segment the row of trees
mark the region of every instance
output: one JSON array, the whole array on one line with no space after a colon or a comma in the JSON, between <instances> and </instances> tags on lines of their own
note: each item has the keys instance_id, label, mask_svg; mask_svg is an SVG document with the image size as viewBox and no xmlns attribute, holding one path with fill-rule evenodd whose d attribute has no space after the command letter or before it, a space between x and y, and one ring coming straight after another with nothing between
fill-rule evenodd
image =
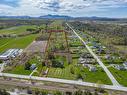
<instances>
[{"instance_id":1,"label":"row of trees","mask_svg":"<svg viewBox=\"0 0 127 95\"><path fill-rule=\"evenodd\" d=\"M103 92L101 92L102 90L100 91L96 89L95 91L86 90L82 91L83 90L78 90L74 92L68 92L54 91L49 91L45 90L41 91L37 89L35 91L35 95L50 95L48 94L55 95L100 95L100 92L101 94L102 95L102 94L103 93L103 95L108 95L108 93L103 90L104 91Z\"/></svg>"}]
</instances>

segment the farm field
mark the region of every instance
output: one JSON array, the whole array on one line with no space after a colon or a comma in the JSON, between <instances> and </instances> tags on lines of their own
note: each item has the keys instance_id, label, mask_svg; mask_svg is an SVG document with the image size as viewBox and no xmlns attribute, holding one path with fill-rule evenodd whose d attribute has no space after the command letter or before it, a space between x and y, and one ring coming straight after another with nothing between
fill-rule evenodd
<instances>
[{"instance_id":1,"label":"farm field","mask_svg":"<svg viewBox=\"0 0 127 95\"><path fill-rule=\"evenodd\" d=\"M24 25L22 26L13 27L9 28L0 30L0 34L19 34L27 32L26 30L30 28L31 29L36 29L36 26L34 25Z\"/></svg>"},{"instance_id":2,"label":"farm field","mask_svg":"<svg viewBox=\"0 0 127 95\"><path fill-rule=\"evenodd\" d=\"M7 49L14 48L20 48L24 49L26 47L36 38L38 34L33 34L26 36L22 37L12 38L4 38L0 39L0 42L3 42L1 43L0 44L0 52L3 52L7 50Z\"/></svg>"}]
</instances>

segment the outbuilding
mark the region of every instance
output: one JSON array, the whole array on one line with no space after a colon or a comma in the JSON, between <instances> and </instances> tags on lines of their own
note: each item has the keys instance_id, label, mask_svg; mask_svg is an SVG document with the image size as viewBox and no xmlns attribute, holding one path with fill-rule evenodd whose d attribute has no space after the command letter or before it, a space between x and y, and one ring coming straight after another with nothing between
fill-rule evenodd
<instances>
[{"instance_id":1,"label":"outbuilding","mask_svg":"<svg viewBox=\"0 0 127 95\"><path fill-rule=\"evenodd\" d=\"M3 60L7 60L12 57L16 57L16 56L21 54L23 51L23 49L11 49L7 50L7 51L0 55L0 59Z\"/></svg>"},{"instance_id":2,"label":"outbuilding","mask_svg":"<svg viewBox=\"0 0 127 95\"><path fill-rule=\"evenodd\" d=\"M89 71L94 72L98 71L96 70L98 69L94 66L89 66Z\"/></svg>"}]
</instances>

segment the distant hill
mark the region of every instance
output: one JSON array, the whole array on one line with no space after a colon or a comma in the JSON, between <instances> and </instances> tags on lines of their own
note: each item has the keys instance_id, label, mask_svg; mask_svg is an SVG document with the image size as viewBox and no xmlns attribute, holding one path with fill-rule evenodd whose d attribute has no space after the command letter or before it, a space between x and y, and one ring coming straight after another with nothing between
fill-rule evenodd
<instances>
[{"instance_id":1,"label":"distant hill","mask_svg":"<svg viewBox=\"0 0 127 95\"><path fill-rule=\"evenodd\" d=\"M114 18L100 17L95 17L97 16L89 17L74 17L63 15L52 15L48 14L50 15L46 15L38 17L22 16L0 16L0 19L4 19L2 18L7 19L59 19L72 20L70 19L74 20L72 19L83 20L93 20L106 21L122 21L126 20L127 22L127 19L123 18Z\"/></svg>"},{"instance_id":2,"label":"distant hill","mask_svg":"<svg viewBox=\"0 0 127 95\"><path fill-rule=\"evenodd\" d=\"M49 19L73 19L73 17L69 16L57 15L44 15L46 16L41 16L38 18Z\"/></svg>"},{"instance_id":3,"label":"distant hill","mask_svg":"<svg viewBox=\"0 0 127 95\"><path fill-rule=\"evenodd\" d=\"M13 19L73 19L73 17L60 15L46 15L38 17L22 16L0 16L0 18L5 18L10 19L8 18Z\"/></svg>"},{"instance_id":4,"label":"distant hill","mask_svg":"<svg viewBox=\"0 0 127 95\"><path fill-rule=\"evenodd\" d=\"M0 16L0 18L9 19L30 19L32 17L28 16Z\"/></svg>"}]
</instances>

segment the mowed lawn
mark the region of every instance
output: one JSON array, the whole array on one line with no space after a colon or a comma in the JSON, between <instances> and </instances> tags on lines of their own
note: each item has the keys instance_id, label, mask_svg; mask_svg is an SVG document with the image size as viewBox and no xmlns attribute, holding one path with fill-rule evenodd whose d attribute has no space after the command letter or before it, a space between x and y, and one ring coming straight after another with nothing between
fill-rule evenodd
<instances>
[{"instance_id":1,"label":"mowed lawn","mask_svg":"<svg viewBox=\"0 0 127 95\"><path fill-rule=\"evenodd\" d=\"M95 72L88 71L90 70L88 68L84 68L82 71L82 73L84 76L84 81L87 82L97 83L101 81L102 84L107 84L111 85L112 84L110 80L106 74L101 68L96 68L99 69Z\"/></svg>"},{"instance_id":2,"label":"mowed lawn","mask_svg":"<svg viewBox=\"0 0 127 95\"><path fill-rule=\"evenodd\" d=\"M0 52L3 52L7 50L7 49L14 48L19 48L23 49L27 47L37 36L39 34L33 34L26 36L22 37L12 38L4 38L0 39Z\"/></svg>"},{"instance_id":3,"label":"mowed lawn","mask_svg":"<svg viewBox=\"0 0 127 95\"><path fill-rule=\"evenodd\" d=\"M10 41L12 39L10 38L0 38L0 46L1 46Z\"/></svg>"},{"instance_id":4,"label":"mowed lawn","mask_svg":"<svg viewBox=\"0 0 127 95\"><path fill-rule=\"evenodd\" d=\"M47 76L48 77L58 78L63 79L75 80L76 79L76 75L75 74L71 74L70 67L69 65L68 67L62 68L64 69L60 68L50 68Z\"/></svg>"},{"instance_id":5,"label":"mowed lawn","mask_svg":"<svg viewBox=\"0 0 127 95\"><path fill-rule=\"evenodd\" d=\"M30 29L35 29L37 27L34 25L24 25L26 26L21 26L13 27L5 29L0 30L0 34L20 34L28 31L25 30Z\"/></svg>"},{"instance_id":6,"label":"mowed lawn","mask_svg":"<svg viewBox=\"0 0 127 95\"><path fill-rule=\"evenodd\" d=\"M24 69L24 65L19 65L17 66L11 70L9 71L5 71L5 73L17 74L24 75L30 75L32 72L32 70L26 70Z\"/></svg>"},{"instance_id":7,"label":"mowed lawn","mask_svg":"<svg viewBox=\"0 0 127 95\"><path fill-rule=\"evenodd\" d=\"M127 71L125 70L126 71L121 71L116 69L112 67L109 68L110 71L119 83L124 86L127 86Z\"/></svg>"},{"instance_id":8,"label":"mowed lawn","mask_svg":"<svg viewBox=\"0 0 127 95\"><path fill-rule=\"evenodd\" d=\"M30 75L31 74L33 70L25 70L25 65L24 64L20 64L20 65L15 66L17 67L12 68L12 70L6 70L3 72L8 73L14 74L25 75ZM40 63L38 59L36 57L32 57L28 62L32 65L32 64L36 64L38 69Z\"/></svg>"}]
</instances>

